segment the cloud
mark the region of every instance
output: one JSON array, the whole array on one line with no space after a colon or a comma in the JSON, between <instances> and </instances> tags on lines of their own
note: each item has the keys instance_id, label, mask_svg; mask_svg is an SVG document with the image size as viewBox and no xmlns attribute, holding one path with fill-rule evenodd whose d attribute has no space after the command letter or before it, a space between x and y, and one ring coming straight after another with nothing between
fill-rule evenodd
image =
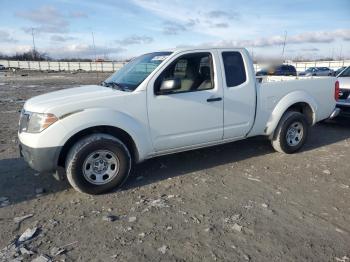
<instances>
[{"instance_id":1,"label":"cloud","mask_svg":"<svg viewBox=\"0 0 350 262\"><path fill-rule=\"evenodd\" d=\"M189 31L217 37L222 37L224 34L223 30L217 30L220 29L229 28L229 22L233 19L238 19L239 16L237 12L227 12L219 10L215 10L207 12L203 12L204 8L201 1L197 1L197 5L192 2L175 1L141 0L132 0L133 4L143 9L152 13L158 17L166 21L162 26L162 32L166 35L177 35L184 32ZM224 35L227 35L226 31Z\"/></svg>"},{"instance_id":2,"label":"cloud","mask_svg":"<svg viewBox=\"0 0 350 262\"><path fill-rule=\"evenodd\" d=\"M134 35L127 37L121 40L116 40L116 44L117 43L121 45L133 45L144 44L148 44L153 42L153 38L149 36L141 36Z\"/></svg>"},{"instance_id":3,"label":"cloud","mask_svg":"<svg viewBox=\"0 0 350 262\"><path fill-rule=\"evenodd\" d=\"M350 41L350 29L339 29L334 31L326 31L306 32L299 34L287 36L286 43L287 45L292 44L321 43L330 43L336 41L334 40L339 40ZM283 45L284 41L284 36L280 35L279 36L275 36L253 39L255 40L230 40L222 41L217 45L224 46L233 46L256 47L263 47Z\"/></svg>"},{"instance_id":4,"label":"cloud","mask_svg":"<svg viewBox=\"0 0 350 262\"><path fill-rule=\"evenodd\" d=\"M58 27L54 26L44 25L42 26L24 27L22 27L22 30L26 33L31 33L33 28L35 34L48 33L67 33L68 31L68 27L66 26L61 27L57 26Z\"/></svg>"},{"instance_id":5,"label":"cloud","mask_svg":"<svg viewBox=\"0 0 350 262\"><path fill-rule=\"evenodd\" d=\"M0 46L1 52L1 53L9 55L17 53L21 53L30 51L32 50L32 46L30 45L8 45L8 44L5 46Z\"/></svg>"},{"instance_id":6,"label":"cloud","mask_svg":"<svg viewBox=\"0 0 350 262\"><path fill-rule=\"evenodd\" d=\"M11 36L7 31L1 30L0 31L0 42L11 43L15 43L19 41L17 40L12 37Z\"/></svg>"},{"instance_id":7,"label":"cloud","mask_svg":"<svg viewBox=\"0 0 350 262\"><path fill-rule=\"evenodd\" d=\"M210 25L213 27L220 28L228 28L229 26L229 24L227 23L218 23Z\"/></svg>"},{"instance_id":8,"label":"cloud","mask_svg":"<svg viewBox=\"0 0 350 262\"><path fill-rule=\"evenodd\" d=\"M89 16L85 13L80 11L75 11L77 12L72 12L68 15L71 17L74 18L86 18Z\"/></svg>"},{"instance_id":9,"label":"cloud","mask_svg":"<svg viewBox=\"0 0 350 262\"><path fill-rule=\"evenodd\" d=\"M338 29L333 32L333 36L336 38L339 38L345 41L350 41L350 29ZM333 39L336 40L338 39Z\"/></svg>"},{"instance_id":10,"label":"cloud","mask_svg":"<svg viewBox=\"0 0 350 262\"><path fill-rule=\"evenodd\" d=\"M321 50L318 48L312 47L314 48L302 48L301 51L310 52L317 52Z\"/></svg>"},{"instance_id":11,"label":"cloud","mask_svg":"<svg viewBox=\"0 0 350 262\"><path fill-rule=\"evenodd\" d=\"M287 37L287 43L295 44L304 43L330 43L335 41L341 39L345 41L350 41L350 29L338 29L340 30L330 31L329 31L307 32L299 34L290 36L292 37Z\"/></svg>"},{"instance_id":12,"label":"cloud","mask_svg":"<svg viewBox=\"0 0 350 262\"><path fill-rule=\"evenodd\" d=\"M167 20L164 24L163 29L163 34L170 35L176 35L187 30L186 26L182 24L174 22L168 21ZM191 21L188 22L191 23ZM193 21L192 22L193 24Z\"/></svg>"},{"instance_id":13,"label":"cloud","mask_svg":"<svg viewBox=\"0 0 350 262\"><path fill-rule=\"evenodd\" d=\"M93 46L85 44L70 44L72 45L67 45L54 48L52 48L45 50L44 51L48 53L48 55L56 58L89 57L94 57L96 51L96 57L108 55L106 56L120 54L126 51L127 50L121 47L114 47L98 46L97 45L95 49Z\"/></svg>"},{"instance_id":14,"label":"cloud","mask_svg":"<svg viewBox=\"0 0 350 262\"><path fill-rule=\"evenodd\" d=\"M60 32L64 32L68 31L69 23L64 14L59 11L54 7L50 6L43 6L35 10L32 10L17 12L16 15L17 16L25 19L36 24L37 25L35 28L37 32L52 33ZM24 31L32 30L28 27L24 27Z\"/></svg>"},{"instance_id":15,"label":"cloud","mask_svg":"<svg viewBox=\"0 0 350 262\"><path fill-rule=\"evenodd\" d=\"M52 6L47 5L38 8L38 9L23 11L14 13L16 16L22 18L31 22L35 24L34 28L37 33L65 33L69 31L70 19L78 18L87 17L87 14L79 11L66 14ZM32 27L23 27L24 32L30 32L32 29Z\"/></svg>"},{"instance_id":16,"label":"cloud","mask_svg":"<svg viewBox=\"0 0 350 262\"><path fill-rule=\"evenodd\" d=\"M208 26L212 28L216 28L221 29L229 28L231 20L238 20L240 17L239 13L235 12L228 12L220 10L214 10L204 14L207 18L204 22L203 20L204 26Z\"/></svg>"},{"instance_id":17,"label":"cloud","mask_svg":"<svg viewBox=\"0 0 350 262\"><path fill-rule=\"evenodd\" d=\"M192 27L200 23L200 20L198 19L191 19L193 18L189 19L187 23L185 25L188 27Z\"/></svg>"},{"instance_id":18,"label":"cloud","mask_svg":"<svg viewBox=\"0 0 350 262\"><path fill-rule=\"evenodd\" d=\"M95 51L92 45L84 44L63 44L61 45L57 45L53 47L44 47L38 48L38 51L44 53L53 58L95 58ZM121 47L96 46L96 55L98 59L98 57L111 56L121 55L128 50ZM9 55L19 53L27 52L32 50L32 45L8 45L4 46L0 45L1 53Z\"/></svg>"},{"instance_id":19,"label":"cloud","mask_svg":"<svg viewBox=\"0 0 350 262\"><path fill-rule=\"evenodd\" d=\"M51 41L58 42L64 42L77 39L76 37L67 36L59 35L52 35L50 38Z\"/></svg>"},{"instance_id":20,"label":"cloud","mask_svg":"<svg viewBox=\"0 0 350 262\"><path fill-rule=\"evenodd\" d=\"M207 13L206 14L208 18L215 19L221 18L234 19L239 19L240 15L238 12L228 12L220 10L214 10Z\"/></svg>"}]
</instances>

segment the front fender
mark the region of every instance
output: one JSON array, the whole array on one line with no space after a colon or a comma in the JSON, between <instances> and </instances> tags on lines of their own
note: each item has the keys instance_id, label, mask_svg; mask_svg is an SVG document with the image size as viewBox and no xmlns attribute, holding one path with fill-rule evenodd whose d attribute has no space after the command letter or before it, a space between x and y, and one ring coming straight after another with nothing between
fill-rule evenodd
<instances>
[{"instance_id":1,"label":"front fender","mask_svg":"<svg viewBox=\"0 0 350 262\"><path fill-rule=\"evenodd\" d=\"M272 112L267 123L265 132L267 135L271 135L273 133L277 126L281 118L288 108L297 103L305 103L309 105L311 107L313 115L313 123L311 124L315 124L317 117L316 119L317 109L317 104L316 102L310 94L305 91L301 90L300 90L289 93L285 96L277 103Z\"/></svg>"},{"instance_id":2,"label":"front fender","mask_svg":"<svg viewBox=\"0 0 350 262\"><path fill-rule=\"evenodd\" d=\"M148 131L147 120L143 122L123 112L102 108L92 108L79 111L61 119L60 118L60 123L66 131L60 142L63 146L72 136L85 129L97 126L112 126L123 130L131 136L135 144L138 151L139 161L143 160L149 153L153 151L153 148Z\"/></svg>"}]
</instances>

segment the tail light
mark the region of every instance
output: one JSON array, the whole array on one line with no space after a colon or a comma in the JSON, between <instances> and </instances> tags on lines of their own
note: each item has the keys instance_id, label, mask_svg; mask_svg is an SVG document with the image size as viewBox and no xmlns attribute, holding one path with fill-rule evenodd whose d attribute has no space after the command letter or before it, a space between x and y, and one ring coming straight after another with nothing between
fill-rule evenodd
<instances>
[{"instance_id":1,"label":"tail light","mask_svg":"<svg viewBox=\"0 0 350 262\"><path fill-rule=\"evenodd\" d=\"M334 98L337 102L339 100L340 92L339 81L336 81L335 83Z\"/></svg>"}]
</instances>

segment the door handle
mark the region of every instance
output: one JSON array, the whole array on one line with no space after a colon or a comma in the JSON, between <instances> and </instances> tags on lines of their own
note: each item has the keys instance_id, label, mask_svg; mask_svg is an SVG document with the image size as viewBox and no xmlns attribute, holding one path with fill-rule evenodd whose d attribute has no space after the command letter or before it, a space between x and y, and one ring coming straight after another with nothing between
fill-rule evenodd
<instances>
[{"instance_id":1,"label":"door handle","mask_svg":"<svg viewBox=\"0 0 350 262\"><path fill-rule=\"evenodd\" d=\"M207 102L213 102L220 101L223 99L220 97L217 97L213 98L209 98L208 97Z\"/></svg>"}]
</instances>

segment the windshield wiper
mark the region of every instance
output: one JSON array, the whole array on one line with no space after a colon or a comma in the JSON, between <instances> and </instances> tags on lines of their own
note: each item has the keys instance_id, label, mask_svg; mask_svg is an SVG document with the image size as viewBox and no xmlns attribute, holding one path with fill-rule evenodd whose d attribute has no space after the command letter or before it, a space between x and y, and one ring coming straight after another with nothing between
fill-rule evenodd
<instances>
[{"instance_id":1,"label":"windshield wiper","mask_svg":"<svg viewBox=\"0 0 350 262\"><path fill-rule=\"evenodd\" d=\"M107 82L103 81L102 84L102 86L109 87L111 87L118 90L124 91L131 92L131 90L119 83L115 82Z\"/></svg>"}]
</instances>

